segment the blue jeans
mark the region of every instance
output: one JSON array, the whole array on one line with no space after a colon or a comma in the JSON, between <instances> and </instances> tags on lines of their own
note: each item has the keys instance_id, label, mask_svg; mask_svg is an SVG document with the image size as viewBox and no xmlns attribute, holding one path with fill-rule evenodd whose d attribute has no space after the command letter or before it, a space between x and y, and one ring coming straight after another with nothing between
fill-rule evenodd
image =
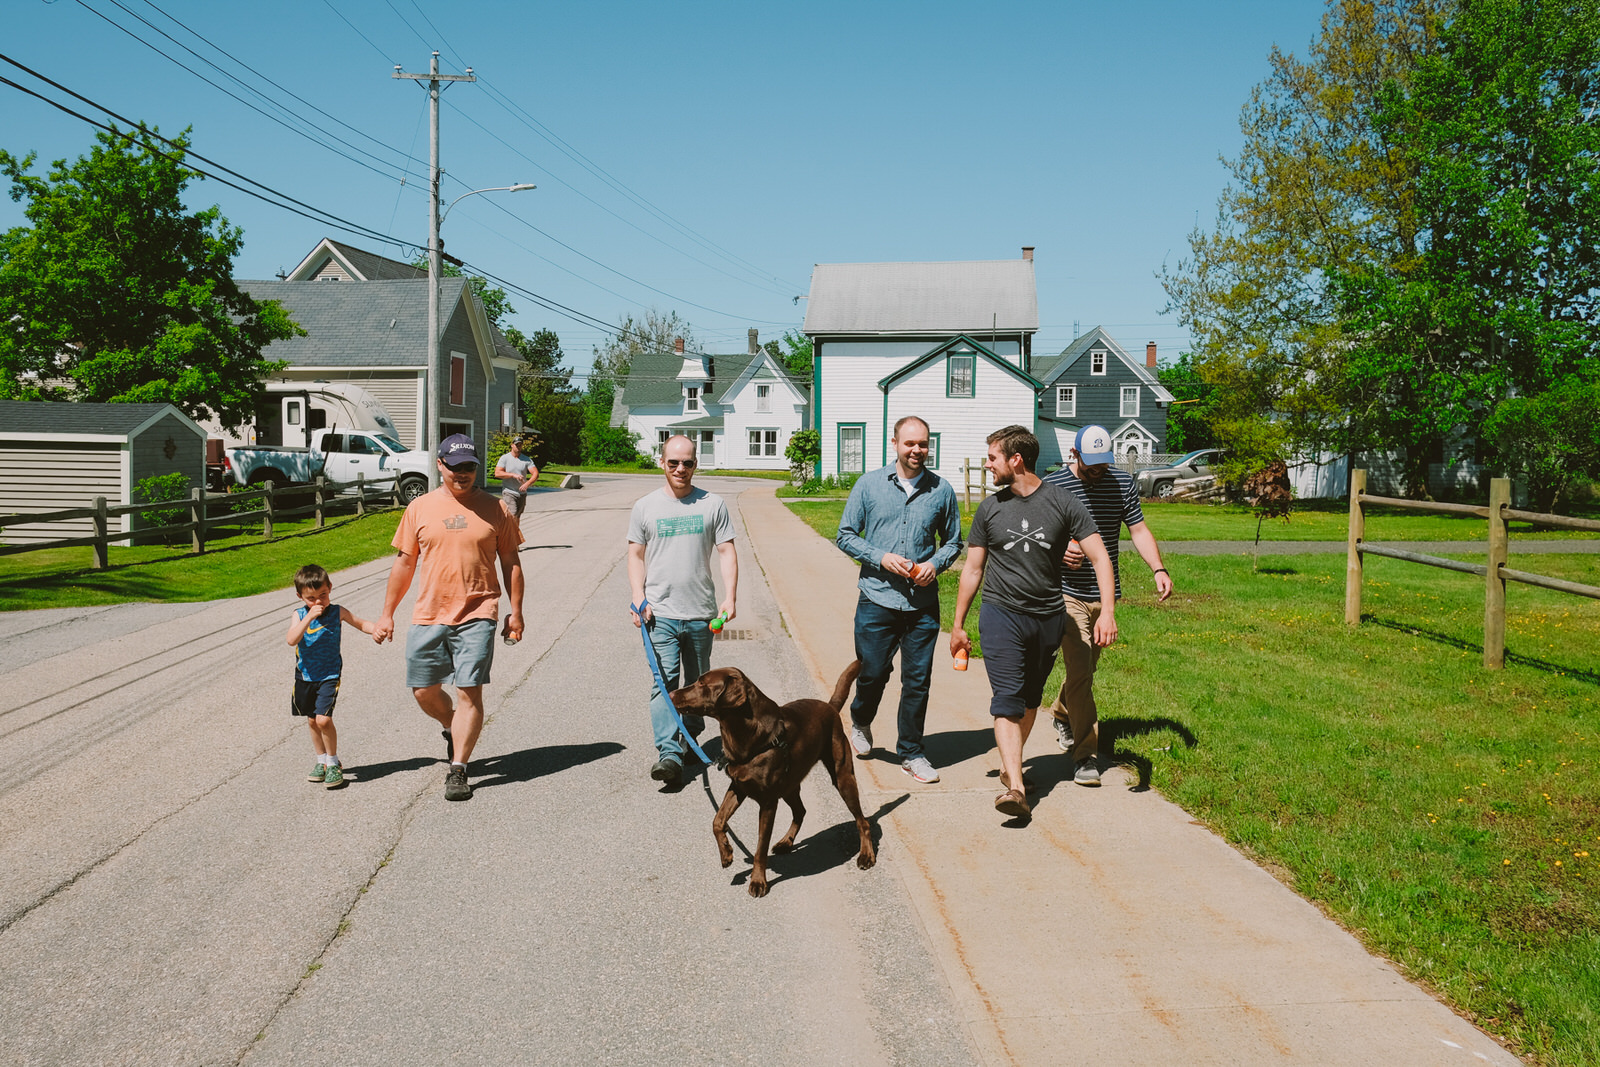
<instances>
[{"instance_id":1,"label":"blue jeans","mask_svg":"<svg viewBox=\"0 0 1600 1067\"><path fill-rule=\"evenodd\" d=\"M901 654L902 677L896 752L902 762L924 754L923 738L933 657L940 631L938 604L928 609L896 610L878 605L864 594L859 595L855 618L855 651L862 664L850 713L853 724L866 726L872 723L893 668L893 658L897 648Z\"/></svg>"},{"instance_id":2,"label":"blue jeans","mask_svg":"<svg viewBox=\"0 0 1600 1067\"><path fill-rule=\"evenodd\" d=\"M649 637L658 659L662 675L669 687L676 688L691 685L708 670L713 637L708 620L684 620L657 617L648 626ZM684 761L684 747L670 700L660 689L660 683L653 680L650 707L654 743L661 759L671 758L682 765ZM704 718L698 715L685 715L684 724L693 735L704 729Z\"/></svg>"}]
</instances>

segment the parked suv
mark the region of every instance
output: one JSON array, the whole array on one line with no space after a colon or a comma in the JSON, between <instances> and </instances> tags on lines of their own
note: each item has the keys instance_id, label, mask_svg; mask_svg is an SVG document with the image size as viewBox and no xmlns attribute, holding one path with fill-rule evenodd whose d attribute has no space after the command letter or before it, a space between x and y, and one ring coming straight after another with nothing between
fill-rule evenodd
<instances>
[{"instance_id":1,"label":"parked suv","mask_svg":"<svg viewBox=\"0 0 1600 1067\"><path fill-rule=\"evenodd\" d=\"M1178 480L1212 476L1216 465L1224 455L1221 449L1201 449L1190 452L1168 466L1143 469L1136 474L1137 485L1141 496L1163 498L1171 496Z\"/></svg>"}]
</instances>

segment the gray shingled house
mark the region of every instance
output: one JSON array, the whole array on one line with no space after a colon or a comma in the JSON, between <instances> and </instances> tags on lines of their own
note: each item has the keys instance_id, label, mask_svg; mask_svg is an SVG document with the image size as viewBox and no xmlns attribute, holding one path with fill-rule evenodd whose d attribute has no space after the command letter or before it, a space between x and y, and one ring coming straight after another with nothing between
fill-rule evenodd
<instances>
[{"instance_id":1,"label":"gray shingled house","mask_svg":"<svg viewBox=\"0 0 1600 1067\"><path fill-rule=\"evenodd\" d=\"M428 362L426 270L325 239L283 280L239 281L239 285L255 299L277 299L307 332L307 336L277 341L266 350L267 358L289 362L279 376L286 381L349 381L367 390L386 406L405 445L422 447L420 429L425 416L425 375ZM463 278L441 278L441 377L437 387L442 436L462 432L484 445L489 432L521 427L516 375L523 360L485 316L482 306Z\"/></svg>"},{"instance_id":2,"label":"gray shingled house","mask_svg":"<svg viewBox=\"0 0 1600 1067\"><path fill-rule=\"evenodd\" d=\"M16 513L37 513L89 507L102 495L110 506L140 503L134 489L143 478L174 473L187 474L191 488L205 486L205 430L171 404L118 404L0 400L0 541L11 543L54 540L94 534L93 520L87 518L39 524L8 524L3 516ZM137 513L111 519L110 530L128 532L142 526Z\"/></svg>"},{"instance_id":3,"label":"gray shingled house","mask_svg":"<svg viewBox=\"0 0 1600 1067\"><path fill-rule=\"evenodd\" d=\"M1144 361L1136 361L1107 331L1097 326L1075 340L1055 358L1040 362L1036 374L1042 383L1036 415L1036 433L1043 442L1054 441L1057 460L1064 459L1079 428L1096 423L1110 431L1119 462L1130 459L1149 463L1153 455L1166 452L1167 413L1174 398L1156 379L1156 344L1147 343Z\"/></svg>"}]
</instances>

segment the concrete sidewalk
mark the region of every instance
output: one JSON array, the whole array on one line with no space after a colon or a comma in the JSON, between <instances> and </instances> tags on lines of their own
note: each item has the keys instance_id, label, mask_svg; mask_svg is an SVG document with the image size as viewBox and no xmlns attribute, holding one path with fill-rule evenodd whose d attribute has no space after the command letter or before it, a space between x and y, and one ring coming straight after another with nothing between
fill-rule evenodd
<instances>
[{"instance_id":1,"label":"concrete sidewalk","mask_svg":"<svg viewBox=\"0 0 1600 1067\"><path fill-rule=\"evenodd\" d=\"M950 670L940 645L931 696L926 746L943 780L927 787L910 781L893 759L895 686L884 697L874 759L857 763L866 810L892 805L882 824L881 864L903 880L974 1043L987 1063L1040 1064L1071 1060L1097 1064L1518 1064L1518 1059L1401 976L1312 906L1153 791L1136 792L1120 768L1108 771L1103 789L1076 788L1045 722L1030 740L1028 770L1038 787L1034 818L1025 826L1010 825L991 805L999 790L982 660L963 675ZM738 497L750 543L790 631L824 694L852 657L856 566L762 488Z\"/></svg>"}]
</instances>

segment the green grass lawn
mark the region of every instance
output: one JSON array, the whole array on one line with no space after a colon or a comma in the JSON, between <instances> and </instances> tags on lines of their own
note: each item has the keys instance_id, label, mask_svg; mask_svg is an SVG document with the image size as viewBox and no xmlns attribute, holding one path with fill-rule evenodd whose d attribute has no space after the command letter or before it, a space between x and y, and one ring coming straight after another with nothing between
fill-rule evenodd
<instances>
[{"instance_id":1,"label":"green grass lawn","mask_svg":"<svg viewBox=\"0 0 1600 1067\"><path fill-rule=\"evenodd\" d=\"M95 605L134 601L195 601L250 595L292 585L294 571L312 561L334 571L387 555L402 512L396 510L331 523L319 532L310 521L275 523L275 537L265 542L257 532L211 540L204 555L191 555L187 543L171 546L110 546L110 569L94 571L92 547L49 549L0 557L0 611Z\"/></svg>"},{"instance_id":2,"label":"green grass lawn","mask_svg":"<svg viewBox=\"0 0 1600 1067\"><path fill-rule=\"evenodd\" d=\"M1343 624L1343 555L1269 557L1254 574L1248 556L1167 556L1177 592L1158 605L1140 562L1124 574L1128 595L1118 606L1120 641L1105 653L1096 679L1104 743L1143 785L1153 786L1323 908L1370 946L1524 1055L1546 1065L1600 1064L1600 603L1512 583L1508 591L1507 670L1482 669L1483 580L1383 558L1367 558L1363 625ZM1600 584L1600 556L1542 554L1528 569L1590 585ZM840 504L809 501L788 506L831 540ZM1029 747L1035 761L1060 760L1045 723ZM955 597L955 573L940 576L946 629ZM1166 510L1204 506L1164 505L1149 520L1160 531ZM1061 682L1059 664L1046 700Z\"/></svg>"},{"instance_id":3,"label":"green grass lawn","mask_svg":"<svg viewBox=\"0 0 1600 1067\"><path fill-rule=\"evenodd\" d=\"M1255 541L1258 520L1246 505L1146 502L1142 505L1148 525L1160 541L1219 540ZM1367 539L1375 542L1447 540L1476 541L1486 540L1487 520L1461 516L1433 515L1398 508L1374 506L1367 509ZM1269 519L1261 525L1261 540L1298 541L1344 541L1348 534L1348 504L1335 501L1309 501L1298 504L1289 522ZM830 541L834 537L844 505L844 498L792 501L786 505ZM1536 527L1524 522L1509 523L1510 538L1542 540L1594 539L1600 534ZM1580 507L1573 512L1576 517L1600 518L1594 507ZM963 512L963 529L970 523L970 513Z\"/></svg>"}]
</instances>

